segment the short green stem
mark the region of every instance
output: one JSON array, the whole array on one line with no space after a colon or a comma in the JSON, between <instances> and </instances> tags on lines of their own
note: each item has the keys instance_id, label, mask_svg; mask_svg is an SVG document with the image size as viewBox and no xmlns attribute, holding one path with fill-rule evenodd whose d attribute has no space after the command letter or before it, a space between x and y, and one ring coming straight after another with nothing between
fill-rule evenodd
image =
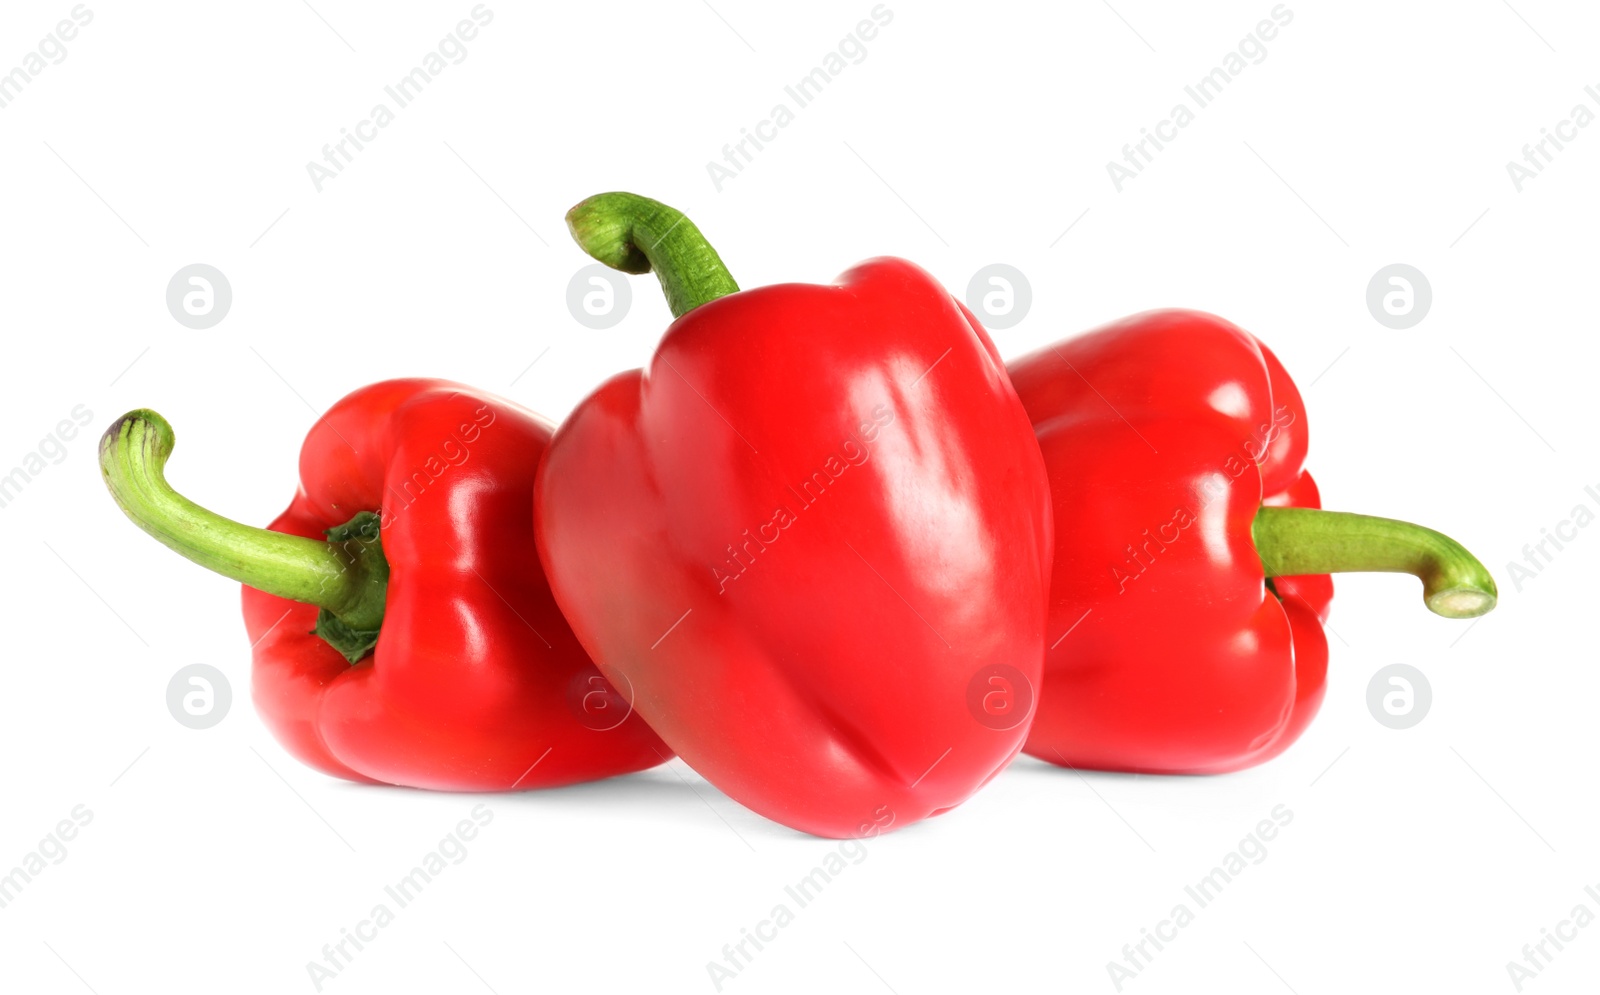
<instances>
[{"instance_id":1,"label":"short green stem","mask_svg":"<svg viewBox=\"0 0 1600 995\"><path fill-rule=\"evenodd\" d=\"M329 533L331 541L321 541L243 525L211 512L177 493L164 478L164 467L174 447L175 436L168 422L154 411L140 409L120 417L102 436L99 455L102 475L110 493L124 513L144 531L178 553L208 569L269 594L323 608L317 631L354 662L370 648L383 619L389 567L381 549L377 515L367 511Z\"/></svg>"},{"instance_id":2,"label":"short green stem","mask_svg":"<svg viewBox=\"0 0 1600 995\"><path fill-rule=\"evenodd\" d=\"M569 211L565 220L574 239L591 257L619 271L638 274L655 271L675 318L713 299L737 292L739 288L718 255L696 226L679 211L654 200L624 191L592 195Z\"/></svg>"},{"instance_id":3,"label":"short green stem","mask_svg":"<svg viewBox=\"0 0 1600 995\"><path fill-rule=\"evenodd\" d=\"M1471 618L1490 612L1497 602L1497 587L1487 568L1455 540L1431 529L1401 521L1356 514L1292 507L1261 507L1253 523L1253 539L1267 577L1324 574L1338 572L1397 572L1415 575L1423 582L1425 602L1434 613L1451 618Z\"/></svg>"}]
</instances>

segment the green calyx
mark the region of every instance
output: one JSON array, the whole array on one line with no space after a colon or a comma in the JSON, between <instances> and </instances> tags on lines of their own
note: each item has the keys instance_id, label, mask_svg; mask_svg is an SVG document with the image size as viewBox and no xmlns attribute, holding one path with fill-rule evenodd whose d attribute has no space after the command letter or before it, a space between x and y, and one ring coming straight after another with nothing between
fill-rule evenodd
<instances>
[{"instance_id":1,"label":"green calyx","mask_svg":"<svg viewBox=\"0 0 1600 995\"><path fill-rule=\"evenodd\" d=\"M326 542L247 526L224 518L188 500L171 487L163 473L175 443L173 429L161 415L143 408L121 416L102 436L99 453L102 476L111 495L130 520L160 542L203 567L264 592L321 608L315 632L354 664L373 649L384 615L389 568L379 538L379 515L365 510L343 525L328 530Z\"/></svg>"},{"instance_id":2,"label":"green calyx","mask_svg":"<svg viewBox=\"0 0 1600 995\"><path fill-rule=\"evenodd\" d=\"M1448 618L1473 618L1491 611L1497 603L1497 586L1487 568L1458 542L1429 528L1390 519L1310 508L1261 507L1253 521L1253 540L1268 578L1341 572L1395 572L1412 574L1422 580L1425 603L1432 612Z\"/></svg>"},{"instance_id":3,"label":"green calyx","mask_svg":"<svg viewBox=\"0 0 1600 995\"><path fill-rule=\"evenodd\" d=\"M377 597L367 599L358 611L347 611L343 617L327 607L321 608L313 632L339 651L352 663L358 662L375 648L381 628L389 569L381 547L380 528L381 518L376 512L362 511L346 523L324 531L329 543L341 547L349 563L360 563L367 574L366 583L367 592Z\"/></svg>"},{"instance_id":4,"label":"green calyx","mask_svg":"<svg viewBox=\"0 0 1600 995\"><path fill-rule=\"evenodd\" d=\"M567 212L566 220L573 238L588 255L614 269L635 274L655 271L675 318L713 299L739 291L723 262L698 228L680 212L657 201L627 192L610 192L589 197Z\"/></svg>"}]
</instances>

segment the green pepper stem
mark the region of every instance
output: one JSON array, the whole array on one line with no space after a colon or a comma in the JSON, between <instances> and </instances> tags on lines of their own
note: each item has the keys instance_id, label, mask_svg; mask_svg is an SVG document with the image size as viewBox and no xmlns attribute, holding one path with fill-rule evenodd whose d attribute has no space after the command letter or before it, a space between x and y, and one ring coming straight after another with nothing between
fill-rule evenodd
<instances>
[{"instance_id":1,"label":"green pepper stem","mask_svg":"<svg viewBox=\"0 0 1600 995\"><path fill-rule=\"evenodd\" d=\"M1370 516L1298 507L1261 507L1253 522L1253 538L1267 577L1368 571L1410 573L1422 580L1425 602L1430 611L1448 618L1471 618L1490 612L1497 602L1497 587L1487 568L1455 540L1431 529L1400 521Z\"/></svg>"},{"instance_id":2,"label":"green pepper stem","mask_svg":"<svg viewBox=\"0 0 1600 995\"><path fill-rule=\"evenodd\" d=\"M388 573L375 522L356 538L341 532L338 542L327 542L246 526L215 514L178 494L165 479L164 468L176 441L170 424L156 412L140 409L120 417L102 436L99 453L102 476L111 494L124 513L145 532L183 556L215 572L272 595L318 606L351 630L378 630L383 616Z\"/></svg>"},{"instance_id":3,"label":"green pepper stem","mask_svg":"<svg viewBox=\"0 0 1600 995\"><path fill-rule=\"evenodd\" d=\"M611 192L589 197L570 210L565 218L573 238L585 252L605 265L624 272L639 274L655 271L675 319L712 299L737 292L738 287L720 258L699 229L679 211L657 201L633 193Z\"/></svg>"}]
</instances>

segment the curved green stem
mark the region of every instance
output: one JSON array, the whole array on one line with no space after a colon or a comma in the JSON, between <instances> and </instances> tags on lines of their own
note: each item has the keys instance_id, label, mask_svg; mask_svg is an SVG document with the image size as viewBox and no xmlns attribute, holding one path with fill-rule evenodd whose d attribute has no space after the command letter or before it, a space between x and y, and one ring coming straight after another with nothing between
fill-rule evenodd
<instances>
[{"instance_id":1,"label":"curved green stem","mask_svg":"<svg viewBox=\"0 0 1600 995\"><path fill-rule=\"evenodd\" d=\"M186 499L168 484L163 470L176 442L171 425L156 412L140 409L120 417L102 436L99 453L102 476L115 502L136 525L169 548L208 569L272 595L321 607L317 632L354 662L371 647L383 618L389 569L381 548L377 515L366 511L328 533L332 541L326 542L247 526L222 517Z\"/></svg>"},{"instance_id":2,"label":"curved green stem","mask_svg":"<svg viewBox=\"0 0 1600 995\"><path fill-rule=\"evenodd\" d=\"M718 255L695 225L676 209L642 196L622 191L591 196L570 210L565 218L574 240L593 258L615 269L636 274L655 271L675 318L713 299L737 292L739 288Z\"/></svg>"},{"instance_id":3,"label":"curved green stem","mask_svg":"<svg viewBox=\"0 0 1600 995\"><path fill-rule=\"evenodd\" d=\"M1254 521L1252 536L1268 577L1307 575L1340 572L1396 572L1413 574L1423 582L1425 602L1434 613L1451 618L1471 618L1490 612L1497 602L1497 587L1487 568L1460 544L1441 533L1414 524L1371 516L1296 507L1261 507Z\"/></svg>"}]
</instances>

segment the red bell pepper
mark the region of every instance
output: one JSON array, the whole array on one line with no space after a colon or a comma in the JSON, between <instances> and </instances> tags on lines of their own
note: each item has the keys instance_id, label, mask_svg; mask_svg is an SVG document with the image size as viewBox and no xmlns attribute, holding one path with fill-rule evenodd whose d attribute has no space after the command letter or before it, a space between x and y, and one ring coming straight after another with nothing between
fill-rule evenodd
<instances>
[{"instance_id":1,"label":"red bell pepper","mask_svg":"<svg viewBox=\"0 0 1600 995\"><path fill-rule=\"evenodd\" d=\"M1306 417L1299 393L1270 349L1224 319L1192 311L1168 310L1135 315L1010 363L1011 376L1034 425L1049 469L1057 534L1045 679L1026 752L1050 762L1075 767L1158 773L1215 773L1241 769L1271 759L1294 742L1314 716L1324 696L1328 649L1322 627L1333 591L1329 571L1398 571L1420 576L1428 608L1446 617L1468 618L1491 610L1498 595L1491 575L1463 547L1437 532L1393 520L1322 511L1316 484L1301 467L1307 450Z\"/></svg>"},{"instance_id":2,"label":"red bell pepper","mask_svg":"<svg viewBox=\"0 0 1600 995\"><path fill-rule=\"evenodd\" d=\"M556 599L607 678L634 694L638 711L693 768L746 807L791 827L830 838L874 835L955 807L1003 768L1023 743L1041 664L1052 527L1039 448L993 346L975 319L927 273L902 259L878 259L859 265L831 285L784 284L740 292L715 252L680 212L633 194L591 197L567 215L574 238L595 259L627 272L656 271L675 317L647 369L619 374L586 399L556 433L536 481L536 535Z\"/></svg>"},{"instance_id":3,"label":"red bell pepper","mask_svg":"<svg viewBox=\"0 0 1600 995\"><path fill-rule=\"evenodd\" d=\"M134 410L110 426L100 443L101 472L115 500L136 524L177 553L243 584L243 612L254 651L252 686L256 708L284 748L308 766L347 780L446 790L482 791L551 786L641 770L670 756L665 746L602 678L564 621L537 566L529 508L536 465L551 436L549 424L511 402L446 381L411 379L375 383L340 400L313 428L300 452L301 485L288 510L264 531L229 521L177 495L163 475L175 439L168 423L152 410Z\"/></svg>"}]
</instances>

